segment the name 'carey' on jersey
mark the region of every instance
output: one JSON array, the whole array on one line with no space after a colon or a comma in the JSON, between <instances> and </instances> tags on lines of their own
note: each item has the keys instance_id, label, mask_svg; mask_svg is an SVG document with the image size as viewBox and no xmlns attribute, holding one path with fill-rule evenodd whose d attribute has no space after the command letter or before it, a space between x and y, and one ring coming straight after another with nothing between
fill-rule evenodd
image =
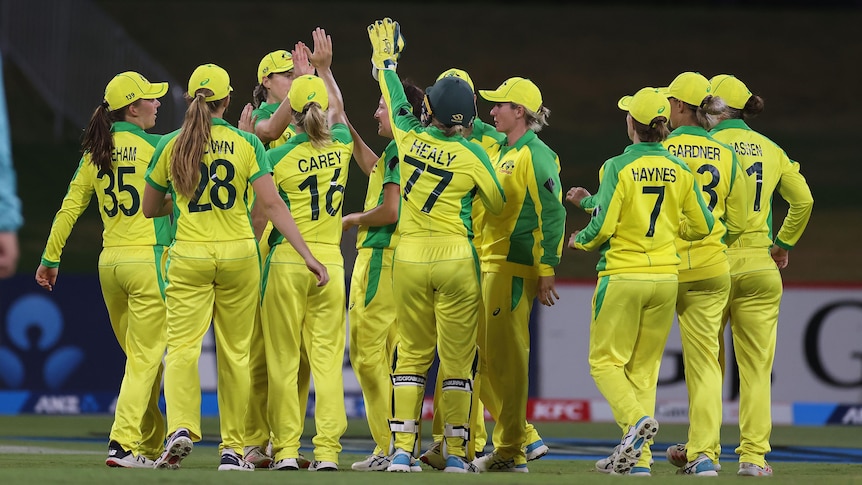
<instances>
[{"instance_id":1,"label":"name 'carey' on jersey","mask_svg":"<svg viewBox=\"0 0 862 485\"><path fill-rule=\"evenodd\" d=\"M112 161L116 162L127 161L136 161L136 153L137 147L133 146L116 146L112 153Z\"/></svg>"},{"instance_id":2,"label":"name 'carey' on jersey","mask_svg":"<svg viewBox=\"0 0 862 485\"><path fill-rule=\"evenodd\" d=\"M415 139L410 149L410 153L421 158L432 161L439 165L448 166L456 159L456 154L449 153L418 140Z\"/></svg>"},{"instance_id":3,"label":"name 'carey' on jersey","mask_svg":"<svg viewBox=\"0 0 862 485\"><path fill-rule=\"evenodd\" d=\"M720 160L720 149L716 147L683 144L677 145L671 145L673 144L667 146L668 151L675 156L687 158L703 158L711 160Z\"/></svg>"},{"instance_id":4,"label":"name 'carey' on jersey","mask_svg":"<svg viewBox=\"0 0 862 485\"><path fill-rule=\"evenodd\" d=\"M324 153L305 159L298 160L298 168L300 172L308 172L313 170L331 167L338 165L341 165L341 151L329 151L331 152Z\"/></svg>"},{"instance_id":5,"label":"name 'carey' on jersey","mask_svg":"<svg viewBox=\"0 0 862 485\"><path fill-rule=\"evenodd\" d=\"M676 182L676 169L672 167L644 167L639 169L634 167L631 170L634 182Z\"/></svg>"}]
</instances>

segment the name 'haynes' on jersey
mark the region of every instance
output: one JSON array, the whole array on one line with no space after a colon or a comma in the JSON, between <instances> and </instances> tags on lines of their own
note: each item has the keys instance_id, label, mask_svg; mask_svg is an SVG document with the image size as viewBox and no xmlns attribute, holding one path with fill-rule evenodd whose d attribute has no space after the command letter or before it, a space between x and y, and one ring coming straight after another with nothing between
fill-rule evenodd
<instances>
[{"instance_id":1,"label":"name 'haynes' on jersey","mask_svg":"<svg viewBox=\"0 0 862 485\"><path fill-rule=\"evenodd\" d=\"M667 182L671 183L677 181L676 168L672 167L644 167L640 168L632 168L631 171L634 182Z\"/></svg>"}]
</instances>

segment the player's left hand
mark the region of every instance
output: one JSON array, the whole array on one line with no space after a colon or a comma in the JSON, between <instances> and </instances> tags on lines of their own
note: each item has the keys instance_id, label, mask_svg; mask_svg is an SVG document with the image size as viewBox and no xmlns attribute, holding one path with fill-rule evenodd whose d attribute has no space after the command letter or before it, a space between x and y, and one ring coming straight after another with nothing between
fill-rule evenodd
<instances>
[{"instance_id":1,"label":"player's left hand","mask_svg":"<svg viewBox=\"0 0 862 485\"><path fill-rule=\"evenodd\" d=\"M381 20L376 21L367 27L369 37L372 47L372 54L371 58L372 66L372 75L376 80L378 70L384 69L395 70L397 66L397 62L407 42L401 34L400 25L388 17Z\"/></svg>"},{"instance_id":2,"label":"player's left hand","mask_svg":"<svg viewBox=\"0 0 862 485\"><path fill-rule=\"evenodd\" d=\"M330 68L333 56L332 41L331 36L327 35L324 29L318 27L312 32L314 49L313 53L310 54L309 59L313 67L319 72Z\"/></svg>"},{"instance_id":3,"label":"player's left hand","mask_svg":"<svg viewBox=\"0 0 862 485\"><path fill-rule=\"evenodd\" d=\"M776 264L779 269L783 269L787 267L789 263L789 251L774 244L771 250L771 255Z\"/></svg>"},{"instance_id":4,"label":"player's left hand","mask_svg":"<svg viewBox=\"0 0 862 485\"><path fill-rule=\"evenodd\" d=\"M581 201L585 198L591 195L585 188L581 187L573 187L569 189L566 195L566 200L576 206L576 207L581 208Z\"/></svg>"},{"instance_id":5,"label":"player's left hand","mask_svg":"<svg viewBox=\"0 0 862 485\"><path fill-rule=\"evenodd\" d=\"M553 306L560 297L555 288L555 276L541 276L538 278L537 297L542 305L549 306Z\"/></svg>"},{"instance_id":6,"label":"player's left hand","mask_svg":"<svg viewBox=\"0 0 862 485\"><path fill-rule=\"evenodd\" d=\"M247 103L244 107L237 124L237 126L240 130L245 131L250 133L254 133L254 127L256 123L257 116L252 117L252 113L254 109L253 105L251 103Z\"/></svg>"},{"instance_id":7,"label":"player's left hand","mask_svg":"<svg viewBox=\"0 0 862 485\"><path fill-rule=\"evenodd\" d=\"M577 249L575 245L576 238L580 230L575 230L570 236L568 243L568 247L572 249Z\"/></svg>"}]
</instances>

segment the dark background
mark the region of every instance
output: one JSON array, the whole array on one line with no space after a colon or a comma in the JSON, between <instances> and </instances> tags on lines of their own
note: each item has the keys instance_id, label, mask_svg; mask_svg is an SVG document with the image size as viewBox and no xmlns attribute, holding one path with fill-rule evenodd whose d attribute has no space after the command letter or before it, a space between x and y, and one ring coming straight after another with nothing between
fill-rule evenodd
<instances>
[{"instance_id":1,"label":"dark background","mask_svg":"<svg viewBox=\"0 0 862 485\"><path fill-rule=\"evenodd\" d=\"M665 86L681 71L698 71L709 77L721 73L734 73L767 102L764 113L749 124L784 148L792 159L799 161L815 196L815 209L805 235L791 254L790 266L782 272L787 283L862 283L862 260L855 246L862 237L862 204L859 197L859 148L860 79L862 2L736 2L600 2L558 6L540 2L492 2L430 3L406 2L146 1L125 2L101 0L96 2L183 85L197 64L216 62L230 72L235 96L225 119L235 124L243 105L250 100L260 58L274 49L290 49L298 39L311 44L311 30L320 25L334 38L333 70L344 95L348 116L372 148L381 151L387 142L377 136L373 115L380 93L370 74L370 48L364 28L373 20L388 16L400 22L408 44L397 71L421 86L431 85L438 74L451 66L468 70L478 89L493 89L510 76L530 77L542 89L544 104L551 109L550 125L539 136L561 156L563 190L577 184L596 190L598 168L604 160L621 152L627 144L623 113L615 107L619 97L645 86ZM20 233L22 256L18 272L31 273L38 264L52 220L78 162L81 126L65 126L59 142L50 136L53 116L40 94L17 67L7 60L4 68L13 139L13 151L26 222ZM61 273L95 272L101 241L101 221L92 206L80 219L65 249ZM594 278L597 255L565 250L558 277L583 280ZM346 190L345 212L360 211L366 188L365 176L354 166ZM568 206L567 232L587 224L587 216ZM479 99L479 116L489 122L491 103ZM775 220L780 223L787 205L775 198ZM104 84L94 90L92 108L99 103ZM163 134L178 127L161 125L150 131ZM118 64L116 73L129 69Z\"/></svg>"}]
</instances>

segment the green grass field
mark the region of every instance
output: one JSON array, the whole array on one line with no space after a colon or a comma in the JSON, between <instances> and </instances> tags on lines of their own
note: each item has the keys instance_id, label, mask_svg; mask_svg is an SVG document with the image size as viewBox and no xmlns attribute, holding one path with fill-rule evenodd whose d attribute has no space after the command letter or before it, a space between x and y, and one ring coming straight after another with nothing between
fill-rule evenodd
<instances>
[{"instance_id":1,"label":"green grass field","mask_svg":"<svg viewBox=\"0 0 862 485\"><path fill-rule=\"evenodd\" d=\"M60 483L115 484L121 479L137 484L174 483L188 485L219 483L349 483L353 485L380 485L408 481L418 484L440 483L444 476L426 467L422 474L361 473L349 471L351 463L364 457L354 452L370 441L367 425L361 420L351 420L343 442L352 453L342 453L339 466L345 472L336 474L297 472L287 474L265 471L254 473L217 473L218 422L211 417L202 421L204 440L184 462L180 471L111 469L104 465L108 433L111 423L110 416L25 416L0 416L0 483ZM618 429L611 423L538 423L537 428L552 445L552 455L529 464L530 475L490 474L445 477L448 484L467 483L493 483L498 485L519 483L552 484L581 484L604 483L629 479L604 475L593 471L594 459L561 459L552 456L554 439L575 438L606 442L607 446L596 446L590 450L580 450L585 455L610 452L610 443L618 438ZM862 470L858 450L862 445L859 427L796 427L783 426L773 429L772 448L847 448L848 452L855 451L857 463L772 462L775 473L773 481L791 484L810 484L816 480L817 485L862 483ZM653 479L665 482L691 480L694 478L674 476L675 468L664 460L660 448L653 469ZM686 426L681 425L663 425L656 441L661 444L685 441ZM735 475L736 463L723 457L724 470L717 480L748 480ZM734 426L727 426L722 429L726 451L730 451L739 434ZM313 423L307 422L302 444L308 447ZM307 457L312 453L304 448Z\"/></svg>"}]
</instances>

